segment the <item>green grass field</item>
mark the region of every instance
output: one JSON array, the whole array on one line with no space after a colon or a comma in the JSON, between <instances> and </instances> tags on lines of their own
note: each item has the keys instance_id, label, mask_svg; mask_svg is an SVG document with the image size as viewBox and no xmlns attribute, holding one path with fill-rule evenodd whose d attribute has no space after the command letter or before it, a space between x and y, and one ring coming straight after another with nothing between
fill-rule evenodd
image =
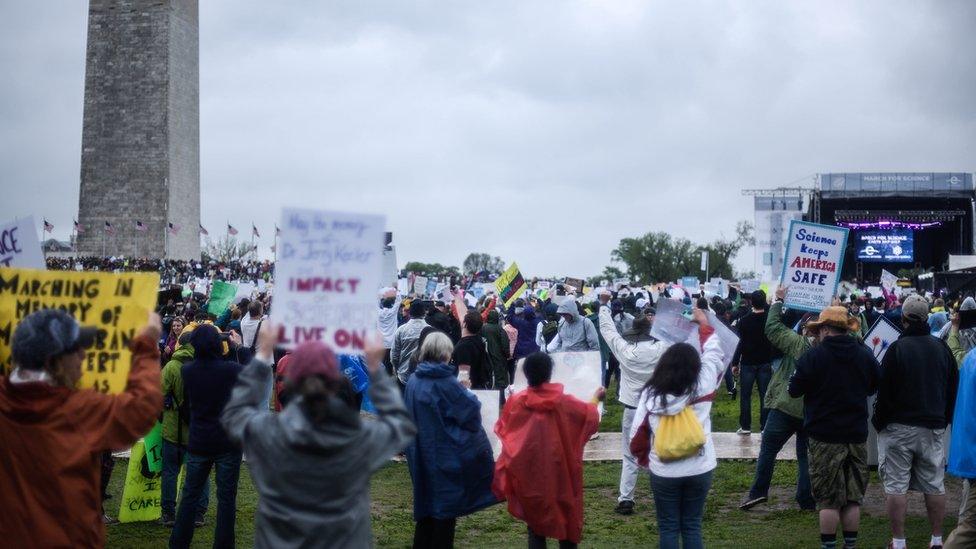
<instances>
[{"instance_id":1,"label":"green grass field","mask_svg":"<svg viewBox=\"0 0 976 549\"><path fill-rule=\"evenodd\" d=\"M755 463L751 461L722 461L716 471L703 522L705 541L707 547L753 547L757 548L816 547L819 543L816 513L797 511L792 502L796 473L796 462L781 462L777 464L769 503L745 514L736 508L751 484ZM585 523L582 547L648 547L657 545L657 532L647 476L643 475L638 486L636 513L628 518L614 513L620 469L619 462L585 463L584 473ZM412 490L408 469L404 463L391 463L373 478L371 493L374 536L378 547L410 547L412 540ZM517 547L525 545L525 525L512 519L502 504L459 520L456 541L458 547ZM108 528L108 546L122 548L149 548L166 546L170 530L154 523L116 524ZM253 545L253 525L257 498L246 466L242 468L237 505L237 543L241 548ZM859 548L884 547L889 538L888 522L876 500L873 505L866 505L862 519ZM740 406L721 389L712 411L713 430L718 431L735 431ZM600 431L619 431L622 406L616 401L616 388L611 386ZM908 519L909 544L913 547L927 547L927 525L924 518L913 516ZM116 463L111 485L112 498L108 503L109 515L116 516L127 462ZM216 500L212 497L206 526L198 530L194 539L194 547L211 547ZM753 430L758 431L759 404L754 396L753 411ZM955 526L955 518L950 516L945 523L946 534ZM872 473L871 485L878 486L877 474ZM958 484L947 479L958 493Z\"/></svg>"}]
</instances>

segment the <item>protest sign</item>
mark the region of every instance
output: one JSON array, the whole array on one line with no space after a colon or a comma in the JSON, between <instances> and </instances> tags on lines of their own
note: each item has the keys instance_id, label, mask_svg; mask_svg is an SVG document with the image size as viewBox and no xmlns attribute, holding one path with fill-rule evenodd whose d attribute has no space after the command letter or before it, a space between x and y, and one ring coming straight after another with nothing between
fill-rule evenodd
<instances>
[{"instance_id":1,"label":"protest sign","mask_svg":"<svg viewBox=\"0 0 976 549\"><path fill-rule=\"evenodd\" d=\"M161 516L161 473L150 471L147 458L144 440L139 440L132 446L123 490L118 519L123 523L158 520ZM181 481L178 485L183 486Z\"/></svg>"},{"instance_id":2,"label":"protest sign","mask_svg":"<svg viewBox=\"0 0 976 549\"><path fill-rule=\"evenodd\" d=\"M98 335L83 364L79 388L91 388L104 393L121 393L126 385L131 362L130 342L147 322L148 315L155 307L160 275L153 273L106 273L0 268L0 372L9 373L11 366L11 340L17 324L27 315L40 309L59 308L71 314L80 324L98 328Z\"/></svg>"},{"instance_id":3,"label":"protest sign","mask_svg":"<svg viewBox=\"0 0 976 549\"><path fill-rule=\"evenodd\" d=\"M583 279L573 278L565 278L564 284L571 286L577 291L581 291L585 283Z\"/></svg>"},{"instance_id":4,"label":"protest sign","mask_svg":"<svg viewBox=\"0 0 976 549\"><path fill-rule=\"evenodd\" d=\"M714 277L710 279L710 282L716 286L718 290L716 294L724 299L728 297L729 292L728 291L728 281L722 278L718 277Z\"/></svg>"},{"instance_id":5,"label":"protest sign","mask_svg":"<svg viewBox=\"0 0 976 549\"><path fill-rule=\"evenodd\" d=\"M408 295L410 291L409 284L409 280L405 278L402 278L397 281L397 286L396 286L398 294L404 296Z\"/></svg>"},{"instance_id":6,"label":"protest sign","mask_svg":"<svg viewBox=\"0 0 976 549\"><path fill-rule=\"evenodd\" d=\"M613 286L615 290L619 290L623 286L630 286L630 278L615 278L613 281Z\"/></svg>"},{"instance_id":7,"label":"protest sign","mask_svg":"<svg viewBox=\"0 0 976 549\"><path fill-rule=\"evenodd\" d=\"M758 279L748 279L740 281L739 285L742 293L745 294L749 294L760 288L760 282Z\"/></svg>"},{"instance_id":8,"label":"protest sign","mask_svg":"<svg viewBox=\"0 0 976 549\"><path fill-rule=\"evenodd\" d=\"M182 297L182 292L180 286L172 287L165 290L159 290L158 292L157 303L161 305L166 305L171 301L175 303L180 301Z\"/></svg>"},{"instance_id":9,"label":"protest sign","mask_svg":"<svg viewBox=\"0 0 976 549\"><path fill-rule=\"evenodd\" d=\"M787 307L798 310L818 312L830 305L839 284L849 230L841 227L816 224L792 219L790 226L786 253L780 283L789 287L784 303Z\"/></svg>"},{"instance_id":10,"label":"protest sign","mask_svg":"<svg viewBox=\"0 0 976 549\"><path fill-rule=\"evenodd\" d=\"M526 284L515 262L513 262L510 267L495 280L494 285L503 304L508 307L522 294L522 290L526 288Z\"/></svg>"},{"instance_id":11,"label":"protest sign","mask_svg":"<svg viewBox=\"0 0 976 549\"><path fill-rule=\"evenodd\" d=\"M739 342L739 336L729 328L722 323L713 312L709 310L706 313L709 318L709 323L718 339L723 352L723 363L727 368L731 362ZM686 342L696 349L700 353L702 352L698 326L693 324L694 328Z\"/></svg>"},{"instance_id":12,"label":"protest sign","mask_svg":"<svg viewBox=\"0 0 976 549\"><path fill-rule=\"evenodd\" d=\"M596 389L602 386L601 360L599 351L584 351L582 352L558 352L550 355L553 361L553 366L551 382L563 384L565 393L570 394L586 402L591 401ZM512 390L516 392L528 388L528 383L521 366L525 359L520 359L517 366Z\"/></svg>"},{"instance_id":13,"label":"protest sign","mask_svg":"<svg viewBox=\"0 0 976 549\"><path fill-rule=\"evenodd\" d=\"M547 280L540 280L535 283L535 289L547 289L551 287L551 282Z\"/></svg>"},{"instance_id":14,"label":"protest sign","mask_svg":"<svg viewBox=\"0 0 976 549\"><path fill-rule=\"evenodd\" d=\"M431 297L435 294L437 287L437 281L434 279L428 279L427 282L424 293L425 296Z\"/></svg>"},{"instance_id":15,"label":"protest sign","mask_svg":"<svg viewBox=\"0 0 976 549\"><path fill-rule=\"evenodd\" d=\"M682 342L687 342L692 335L697 336L697 326L684 316L685 306L679 301L672 299L661 299L656 306L656 312L650 335L655 338L672 344Z\"/></svg>"},{"instance_id":16,"label":"protest sign","mask_svg":"<svg viewBox=\"0 0 976 549\"><path fill-rule=\"evenodd\" d=\"M688 293L692 295L700 293L700 283L697 277L691 276L687 276L681 278L680 284Z\"/></svg>"},{"instance_id":17,"label":"protest sign","mask_svg":"<svg viewBox=\"0 0 976 549\"><path fill-rule=\"evenodd\" d=\"M471 390L481 404L481 414L482 426L489 439L494 455L496 458L500 455L501 447L501 443L494 431L494 428L500 416L500 398L498 390Z\"/></svg>"},{"instance_id":18,"label":"protest sign","mask_svg":"<svg viewBox=\"0 0 976 549\"><path fill-rule=\"evenodd\" d=\"M276 293L271 318L281 325L281 344L288 349L307 341L324 341L337 353L362 354L366 337L377 330L377 309L375 292L380 281L385 227L385 218L377 215L297 209L284 209L282 213L280 245L276 267Z\"/></svg>"},{"instance_id":19,"label":"protest sign","mask_svg":"<svg viewBox=\"0 0 976 549\"><path fill-rule=\"evenodd\" d=\"M418 297L422 297L425 295L428 281L427 277L419 275L414 277L414 283L412 289L413 293Z\"/></svg>"},{"instance_id":20,"label":"protest sign","mask_svg":"<svg viewBox=\"0 0 976 549\"><path fill-rule=\"evenodd\" d=\"M235 305L239 303L244 299L251 299L252 295L256 288L255 284L251 282L239 282L233 299Z\"/></svg>"},{"instance_id":21,"label":"protest sign","mask_svg":"<svg viewBox=\"0 0 976 549\"><path fill-rule=\"evenodd\" d=\"M882 361L890 345L896 341L902 332L888 319L881 314L867 333L864 338L864 343L871 349L879 363Z\"/></svg>"},{"instance_id":22,"label":"protest sign","mask_svg":"<svg viewBox=\"0 0 976 549\"><path fill-rule=\"evenodd\" d=\"M882 268L882 272L880 280L881 286L890 292L897 284L898 280L897 276Z\"/></svg>"},{"instance_id":23,"label":"protest sign","mask_svg":"<svg viewBox=\"0 0 976 549\"><path fill-rule=\"evenodd\" d=\"M37 236L36 227L32 216L0 224L0 267L7 267L26 268L44 270L46 266L40 242Z\"/></svg>"},{"instance_id":24,"label":"protest sign","mask_svg":"<svg viewBox=\"0 0 976 549\"><path fill-rule=\"evenodd\" d=\"M214 281L212 287L208 304L207 312L219 316L227 310L237 294L237 286L223 281Z\"/></svg>"},{"instance_id":25,"label":"protest sign","mask_svg":"<svg viewBox=\"0 0 976 549\"><path fill-rule=\"evenodd\" d=\"M259 293L263 293L266 292L267 288L267 282L263 279L258 279L257 281L256 288Z\"/></svg>"},{"instance_id":26,"label":"protest sign","mask_svg":"<svg viewBox=\"0 0 976 549\"><path fill-rule=\"evenodd\" d=\"M162 423L157 422L152 430L143 438L149 472L159 473L162 469Z\"/></svg>"}]
</instances>

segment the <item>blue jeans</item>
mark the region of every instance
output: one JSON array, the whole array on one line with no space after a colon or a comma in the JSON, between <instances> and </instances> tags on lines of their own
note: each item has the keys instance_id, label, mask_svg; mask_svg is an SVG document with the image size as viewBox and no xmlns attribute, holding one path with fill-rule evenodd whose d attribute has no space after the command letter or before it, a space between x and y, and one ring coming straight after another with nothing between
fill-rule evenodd
<instances>
[{"instance_id":1,"label":"blue jeans","mask_svg":"<svg viewBox=\"0 0 976 549\"><path fill-rule=\"evenodd\" d=\"M798 476L797 480L796 501L802 509L814 509L816 504L812 494L809 474L807 450L807 437L803 429L803 422L802 418L796 418L773 408L769 413L763 433L760 451L757 463L754 481L749 491L749 499L768 496L769 487L773 473L776 457L779 452L788 441L789 437L796 434L796 452L798 463Z\"/></svg>"},{"instance_id":2,"label":"blue jeans","mask_svg":"<svg viewBox=\"0 0 976 549\"><path fill-rule=\"evenodd\" d=\"M657 476L651 473L651 484L656 510L661 549L677 549L679 545L679 534L684 549L699 549L704 547L701 528L704 507L714 471L710 471L699 475L673 478Z\"/></svg>"},{"instance_id":3,"label":"blue jeans","mask_svg":"<svg viewBox=\"0 0 976 549\"><path fill-rule=\"evenodd\" d=\"M174 514L176 509L177 485L180 467L186 462L187 453L185 447L163 439L162 446L162 454L163 458L161 488L161 507L163 514ZM197 511L197 517L203 517L209 505L209 482L204 487Z\"/></svg>"},{"instance_id":4,"label":"blue jeans","mask_svg":"<svg viewBox=\"0 0 976 549\"><path fill-rule=\"evenodd\" d=\"M739 419L740 427L745 430L751 430L751 403L752 389L755 382L758 386L761 410L760 419L760 431L765 427L768 411L765 405L765 394L772 377L772 369L770 363L759 365L740 365L740 415Z\"/></svg>"},{"instance_id":5,"label":"blue jeans","mask_svg":"<svg viewBox=\"0 0 976 549\"><path fill-rule=\"evenodd\" d=\"M186 477L173 531L169 541L170 548L189 548L193 536L195 514L212 466L215 470L217 509L213 547L218 548L235 547L235 534L236 500L242 456L241 451L233 451L215 456L202 456L191 453L187 453Z\"/></svg>"}]
</instances>

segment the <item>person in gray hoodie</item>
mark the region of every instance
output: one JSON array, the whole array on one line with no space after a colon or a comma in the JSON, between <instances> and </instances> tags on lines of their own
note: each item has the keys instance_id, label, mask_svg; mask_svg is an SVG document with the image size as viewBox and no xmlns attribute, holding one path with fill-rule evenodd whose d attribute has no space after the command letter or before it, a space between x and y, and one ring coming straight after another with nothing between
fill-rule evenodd
<instances>
[{"instance_id":1,"label":"person in gray hoodie","mask_svg":"<svg viewBox=\"0 0 976 549\"><path fill-rule=\"evenodd\" d=\"M599 337L595 325L590 321L580 315L576 302L570 297L566 297L563 302L558 305L557 313L562 317L559 322L557 334L547 346L546 351L550 353L572 351L599 351Z\"/></svg>"},{"instance_id":2,"label":"person in gray hoodie","mask_svg":"<svg viewBox=\"0 0 976 549\"><path fill-rule=\"evenodd\" d=\"M287 397L282 413L274 414L261 406L263 390L271 376L272 351L277 341L278 328L269 325L259 333L259 353L240 374L221 419L229 438L243 447L259 498L255 521L255 548L315 547L356 548L373 546L370 507L370 477L413 439L416 431L393 380L381 369L385 350L380 339L368 343L365 352L370 377L369 396L377 412L376 421L362 421L345 377L339 369L336 355L320 341L303 344L293 352L283 392Z\"/></svg>"}]
</instances>

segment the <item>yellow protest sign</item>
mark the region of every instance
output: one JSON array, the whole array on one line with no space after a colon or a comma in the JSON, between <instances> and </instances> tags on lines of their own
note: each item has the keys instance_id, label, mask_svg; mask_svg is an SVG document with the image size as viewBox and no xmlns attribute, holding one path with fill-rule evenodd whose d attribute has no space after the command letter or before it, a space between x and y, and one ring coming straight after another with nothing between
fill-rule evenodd
<instances>
[{"instance_id":1,"label":"yellow protest sign","mask_svg":"<svg viewBox=\"0 0 976 549\"><path fill-rule=\"evenodd\" d=\"M150 472L146 458L144 440L139 440L133 446L131 450L118 518L122 523L155 520L161 518L161 474L157 472Z\"/></svg>"},{"instance_id":2,"label":"yellow protest sign","mask_svg":"<svg viewBox=\"0 0 976 549\"><path fill-rule=\"evenodd\" d=\"M79 383L79 388L91 388L104 393L120 393L125 389L131 358L129 344L140 328L146 324L148 313L155 308L159 279L158 273L112 273L57 271L9 268L0 268L0 370L5 376L11 369L11 342L17 324L30 313L43 309L58 308L70 313L80 324L98 328L98 335L82 366L82 377Z\"/></svg>"},{"instance_id":3,"label":"yellow protest sign","mask_svg":"<svg viewBox=\"0 0 976 549\"><path fill-rule=\"evenodd\" d=\"M513 262L510 267L495 280L494 284L497 289L499 297L505 305L507 307L518 298L526 287L524 279L518 268L517 264Z\"/></svg>"}]
</instances>

